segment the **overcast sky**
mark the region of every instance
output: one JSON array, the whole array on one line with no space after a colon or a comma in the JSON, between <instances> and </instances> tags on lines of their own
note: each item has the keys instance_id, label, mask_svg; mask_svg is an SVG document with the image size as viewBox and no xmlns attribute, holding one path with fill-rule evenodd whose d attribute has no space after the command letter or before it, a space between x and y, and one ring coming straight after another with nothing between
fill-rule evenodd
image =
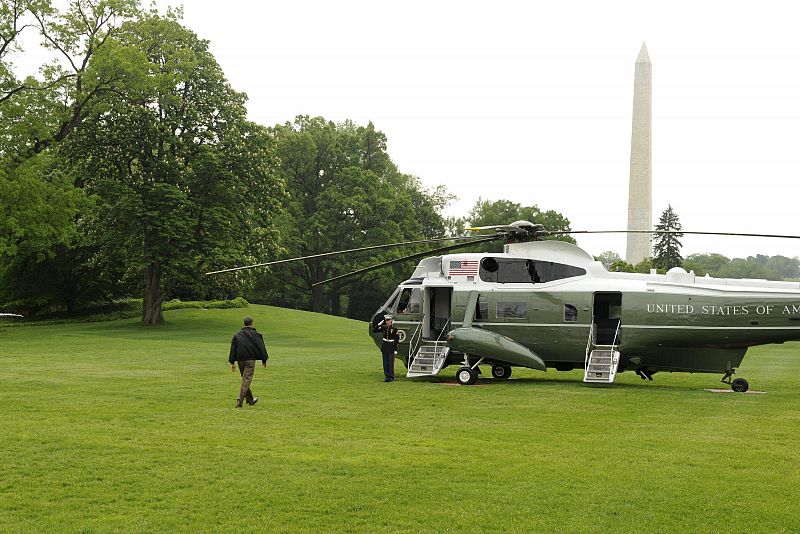
<instances>
[{"instance_id":1,"label":"overcast sky","mask_svg":"<svg viewBox=\"0 0 800 534\"><path fill-rule=\"evenodd\" d=\"M388 136L390 155L402 171L418 176L427 187L442 184L459 197L447 214L464 215L478 198L505 199L563 212L571 221L573 229L622 229L626 228L634 62L644 41L653 65L653 219L671 203L686 230L800 234L800 10L790 1L578 1L418 1L226 0L184 0L185 24L211 43L211 48L235 89L248 93L250 119L266 125L287 122L298 114L319 115L336 122L350 118L361 125L371 121ZM684 237L684 254L717 251L732 257L758 253L800 256L800 241L741 238ZM612 249L625 257L625 237L605 236L577 239L592 255Z\"/></svg>"}]
</instances>

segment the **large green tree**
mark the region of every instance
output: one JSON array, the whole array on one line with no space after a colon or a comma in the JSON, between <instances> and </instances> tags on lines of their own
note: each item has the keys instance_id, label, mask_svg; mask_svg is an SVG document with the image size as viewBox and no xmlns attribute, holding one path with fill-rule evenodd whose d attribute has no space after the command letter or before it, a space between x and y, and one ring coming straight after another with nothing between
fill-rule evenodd
<instances>
[{"instance_id":1,"label":"large green tree","mask_svg":"<svg viewBox=\"0 0 800 534\"><path fill-rule=\"evenodd\" d=\"M683 235L680 231L682 227L677 214L669 204L659 218L659 223L655 225L655 230L659 232L670 232L668 233L656 233L654 237L653 254L652 264L655 268L667 270L682 264L683 259L680 252L682 245L680 241Z\"/></svg>"},{"instance_id":2,"label":"large green tree","mask_svg":"<svg viewBox=\"0 0 800 534\"><path fill-rule=\"evenodd\" d=\"M0 0L0 100L2 116L0 135L4 155L11 155L18 160L27 158L66 138L102 105L105 96L126 86L128 74L122 61L119 68L107 68L119 52L111 43L125 21L138 16L139 9L137 0L72 0L60 10L48 0ZM32 34L26 45L45 52L45 60L37 76L29 75L22 79L16 74L14 63L17 56L25 53L21 40L25 33Z\"/></svg>"},{"instance_id":3,"label":"large green tree","mask_svg":"<svg viewBox=\"0 0 800 534\"><path fill-rule=\"evenodd\" d=\"M449 234L454 236L471 234L464 231L464 227L475 227L497 225L505 225L520 220L524 220L534 223L544 225L546 230L557 231L567 231L571 230L569 219L562 214L553 210L542 211L537 205L527 206L504 199L493 201L479 198L466 217L448 219L447 223ZM500 252L503 246L501 242L477 245L463 250L491 252ZM573 244L577 242L569 235L550 236L545 239L561 240Z\"/></svg>"},{"instance_id":4,"label":"large green tree","mask_svg":"<svg viewBox=\"0 0 800 534\"><path fill-rule=\"evenodd\" d=\"M696 253L688 255L683 263L683 267L687 270L693 270L699 276L703 276L707 274L715 277L719 276L722 269L729 264L731 260L727 257L718 253Z\"/></svg>"},{"instance_id":5,"label":"large green tree","mask_svg":"<svg viewBox=\"0 0 800 534\"><path fill-rule=\"evenodd\" d=\"M273 174L274 156L267 131L245 120L244 96L231 88L205 42L181 24L173 11L164 16L151 12L124 26L115 38L115 47L123 52L127 70L144 74L108 99L104 112L86 119L83 128L70 138L62 153L83 176L84 186L99 199L97 231L104 253L125 264L125 279L132 288L142 288L144 296L143 324L163 323L162 301L180 287L189 288L216 283L199 280L203 272L216 265L230 265L253 255L256 235L262 238L260 250L269 249L272 212L279 208L280 182Z\"/></svg>"},{"instance_id":6,"label":"large green tree","mask_svg":"<svg viewBox=\"0 0 800 534\"><path fill-rule=\"evenodd\" d=\"M58 143L66 139L89 117L102 111L106 97L128 83L129 74L114 57L120 51L109 44L120 30L121 24L138 13L137 2L132 0L73 0L59 9L48 0L0 0L0 207L0 258L10 261L17 254L30 255L53 254L54 248L69 243L76 235L78 214L87 206L86 198L75 186L76 177L63 165L54 150ZM37 75L18 75L16 65L20 57L33 52L44 57ZM116 69L107 67L116 63Z\"/></svg>"},{"instance_id":7,"label":"large green tree","mask_svg":"<svg viewBox=\"0 0 800 534\"><path fill-rule=\"evenodd\" d=\"M273 127L285 182L290 196L282 226L286 255L307 256L332 251L407 240L441 236L445 230L439 212L447 194L441 189L425 192L416 178L399 172L387 152L387 137L371 124L360 126L348 121L338 124L320 117L299 116L293 122ZM401 274L387 275L386 271L363 278L356 284L335 283L329 286L313 286L318 282L365 265L401 255L400 251L312 259L275 269L263 279L262 287L269 290L268 299L272 302L309 308L319 312L341 313L346 304L348 315L363 317L366 309L377 307Z\"/></svg>"}]
</instances>

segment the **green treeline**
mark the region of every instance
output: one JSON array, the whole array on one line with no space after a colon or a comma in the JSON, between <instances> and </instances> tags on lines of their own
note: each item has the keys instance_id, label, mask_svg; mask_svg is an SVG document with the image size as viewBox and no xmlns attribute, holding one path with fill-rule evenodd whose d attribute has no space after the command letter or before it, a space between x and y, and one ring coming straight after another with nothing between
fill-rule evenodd
<instances>
[{"instance_id":1,"label":"green treeline","mask_svg":"<svg viewBox=\"0 0 800 534\"><path fill-rule=\"evenodd\" d=\"M210 270L377 244L461 234L464 224L505 223L524 218L568 230L569 221L559 214L503 201L480 201L464 219L445 219L441 211L453 198L443 187L425 189L418 178L401 172L388 155L386 136L374 127L304 116L270 128L246 120L246 96L231 87L205 41L181 24L181 10L144 10L136 0L77 0L64 4L41 0L0 0L0 281L0 308L37 316L55 312L75 313L126 298L142 298L142 323L163 323L163 303L171 299L206 300L243 296L251 301L364 318L370 315L414 266L408 262L370 273L355 282L318 286L314 283L366 266L426 250L423 246L340 257L312 258L300 263L205 277ZM35 75L21 76L18 65L33 46L48 57Z\"/></svg>"},{"instance_id":2,"label":"green treeline","mask_svg":"<svg viewBox=\"0 0 800 534\"><path fill-rule=\"evenodd\" d=\"M634 266L622 260L619 255L612 251L603 252L595 258L604 263L610 271L647 273L656 268L659 273L663 273L674 267L681 267L688 271L693 271L699 276L707 275L720 278L743 278L777 280L795 280L800 278L800 259L781 256L771 256L760 255L730 259L718 253L694 253L684 259L681 253L682 226L676 213L669 204L661 215L654 228L657 233L653 237L653 255Z\"/></svg>"},{"instance_id":3,"label":"green treeline","mask_svg":"<svg viewBox=\"0 0 800 534\"><path fill-rule=\"evenodd\" d=\"M779 255L769 256L759 254L745 258L730 258L718 253L695 253L688 256L678 265L687 271L694 271L696 275L701 276L707 275L719 278L745 278L775 280L800 280L800 259L787 257ZM616 253L612 251L606 251L595 258L604 263L610 271L649 273L651 268L655 268L653 259L649 258L634 266L627 263ZM662 274L666 269L658 269Z\"/></svg>"},{"instance_id":4,"label":"green treeline","mask_svg":"<svg viewBox=\"0 0 800 534\"><path fill-rule=\"evenodd\" d=\"M314 284L351 271L434 248L423 246L308 259L301 262L214 276L202 274L213 270L386 243L463 235L465 226L505 224L524 218L553 230L569 230L569 220L560 213L503 200L479 200L466 216L445 218L442 211L454 197L443 187L425 188L417 177L401 172L389 157L387 136L374 126L303 116L269 127L247 120L246 95L232 88L205 41L181 24L181 10L144 10L136 0L74 0L66 4L43 0L0 0L0 310L35 315L87 313L125 299L140 299L143 324L163 323L164 303L171 300L202 301L243 297L250 301L365 319L412 273L414 261L405 261L354 279L319 286ZM682 263L702 275L798 278L797 260L779 257L730 260L712 255L693 255ZM46 57L33 75L20 74L29 57ZM633 269L616 257L607 258L613 270ZM477 245L473 250L501 250L502 245ZM668 246L664 252L676 262L682 259Z\"/></svg>"}]
</instances>

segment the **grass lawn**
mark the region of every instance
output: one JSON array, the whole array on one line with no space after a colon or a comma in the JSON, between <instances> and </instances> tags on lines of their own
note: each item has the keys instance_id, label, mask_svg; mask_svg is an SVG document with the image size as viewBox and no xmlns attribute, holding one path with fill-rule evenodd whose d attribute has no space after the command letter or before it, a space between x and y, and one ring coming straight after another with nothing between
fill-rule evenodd
<instances>
[{"instance_id":1,"label":"grass lawn","mask_svg":"<svg viewBox=\"0 0 800 534\"><path fill-rule=\"evenodd\" d=\"M800 520L800 343L751 348L739 373L765 394L713 394L702 389L719 386L717 375L658 374L651 384L625 372L611 388L588 387L580 382L582 374L517 370L508 383L482 378L474 388L443 384L443 380L382 382L380 355L361 322L263 306L245 309L168 311L164 328L142 328L135 320L20 328L0 328L0 530L77 532L238 531L303 532L353 531L708 532L797 532ZM227 367L228 341L245 314L253 315L272 355L267 369L257 366L253 389L261 399L257 407L233 408L240 378ZM455 367L442 373L451 382Z\"/></svg>"}]
</instances>

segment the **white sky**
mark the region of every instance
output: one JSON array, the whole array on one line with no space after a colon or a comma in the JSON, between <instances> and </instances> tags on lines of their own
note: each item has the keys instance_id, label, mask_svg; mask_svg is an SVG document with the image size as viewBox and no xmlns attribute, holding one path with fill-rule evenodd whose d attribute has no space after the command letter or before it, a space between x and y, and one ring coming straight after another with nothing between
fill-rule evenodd
<instances>
[{"instance_id":1,"label":"white sky","mask_svg":"<svg viewBox=\"0 0 800 534\"><path fill-rule=\"evenodd\" d=\"M267 126L288 121L298 114L319 115L334 121L372 122L389 137L389 153L402 171L419 176L425 186L443 184L460 198L447 213L464 216L479 196L493 200L502 198L563 212L576 229L625 229L626 223L634 63L644 41L653 64L653 219L671 203L686 230L800 234L798 202L800 170L800 6L791 1L747 0L585 1L356 0L343 2L316 0L250 1L184 0L185 24L207 40L235 89L248 93L250 118ZM800 256L800 240L685 237L683 253L718 251L731 257L758 253ZM625 257L624 236L578 237L579 243L593 254L612 249Z\"/></svg>"}]
</instances>

